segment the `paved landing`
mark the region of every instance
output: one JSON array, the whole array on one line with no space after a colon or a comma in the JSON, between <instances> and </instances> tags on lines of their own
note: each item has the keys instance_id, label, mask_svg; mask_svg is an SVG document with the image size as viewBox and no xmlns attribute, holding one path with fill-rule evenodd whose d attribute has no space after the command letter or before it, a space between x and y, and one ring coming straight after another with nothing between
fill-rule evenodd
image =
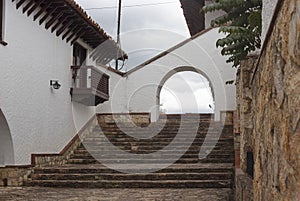
<instances>
[{"instance_id":1,"label":"paved landing","mask_svg":"<svg viewBox=\"0 0 300 201\"><path fill-rule=\"evenodd\" d=\"M231 193L231 189L85 189L63 188L50 188L28 187L18 187L14 188L8 187L10 188L0 188L0 201L69 201L230 201Z\"/></svg>"}]
</instances>

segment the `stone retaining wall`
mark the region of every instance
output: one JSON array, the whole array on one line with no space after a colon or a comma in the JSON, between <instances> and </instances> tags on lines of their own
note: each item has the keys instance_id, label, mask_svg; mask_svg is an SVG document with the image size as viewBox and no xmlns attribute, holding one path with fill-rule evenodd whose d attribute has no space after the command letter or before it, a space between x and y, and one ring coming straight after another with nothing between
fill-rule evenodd
<instances>
[{"instance_id":1,"label":"stone retaining wall","mask_svg":"<svg viewBox=\"0 0 300 201\"><path fill-rule=\"evenodd\" d=\"M32 171L32 167L30 166L14 166L16 167L10 166L12 167L1 167L0 170L0 187L11 186L22 186L28 179L28 178Z\"/></svg>"},{"instance_id":2,"label":"stone retaining wall","mask_svg":"<svg viewBox=\"0 0 300 201\"><path fill-rule=\"evenodd\" d=\"M284 0L280 2L281 7L276 20L271 26L273 29L269 36L263 49L261 55L256 64L253 57L242 63L238 76L238 91L237 95L241 134L240 152L242 175L247 169L247 160L246 151L253 151L254 159L253 200L261 201L272 200L277 200L298 201L300 197L300 8L300 0ZM247 182L248 178L236 176L236 196L237 200L242 199L242 194L250 188L252 182Z\"/></svg>"},{"instance_id":3,"label":"stone retaining wall","mask_svg":"<svg viewBox=\"0 0 300 201\"><path fill-rule=\"evenodd\" d=\"M126 114L128 113L123 113L113 114L109 113L107 114L99 114L97 115L99 124L101 125L105 124L122 123L132 123L137 126L145 126L151 123L150 116L150 114L148 113L134 113Z\"/></svg>"},{"instance_id":4,"label":"stone retaining wall","mask_svg":"<svg viewBox=\"0 0 300 201\"><path fill-rule=\"evenodd\" d=\"M35 167L53 166L66 164L66 163L75 149L81 144L81 139L85 136L91 134L93 130L98 124L96 117L94 116L70 142L65 147L60 153L50 154L32 154L31 165L23 166L12 166L0 167L0 186L21 186L25 185L28 180L30 175Z\"/></svg>"}]
</instances>

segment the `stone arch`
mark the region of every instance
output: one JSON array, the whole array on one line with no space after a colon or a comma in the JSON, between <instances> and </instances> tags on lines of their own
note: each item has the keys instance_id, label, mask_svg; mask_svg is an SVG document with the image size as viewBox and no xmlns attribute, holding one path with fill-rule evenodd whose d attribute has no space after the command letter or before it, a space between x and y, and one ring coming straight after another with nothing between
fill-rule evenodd
<instances>
[{"instance_id":1,"label":"stone arch","mask_svg":"<svg viewBox=\"0 0 300 201\"><path fill-rule=\"evenodd\" d=\"M0 166L10 165L14 164L14 154L13 143L11 134L8 123L6 119L4 114L0 108Z\"/></svg>"},{"instance_id":2,"label":"stone arch","mask_svg":"<svg viewBox=\"0 0 300 201\"><path fill-rule=\"evenodd\" d=\"M208 80L210 89L211 89L213 100L215 100L214 91L211 80L209 78L204 72L197 68L189 66L181 66L183 67L178 67L173 69L170 71L163 77L158 86L156 94L156 105L160 105L160 97L161 91L163 87L167 80L168 80L174 75L177 73L182 72L194 72L199 74Z\"/></svg>"}]
</instances>

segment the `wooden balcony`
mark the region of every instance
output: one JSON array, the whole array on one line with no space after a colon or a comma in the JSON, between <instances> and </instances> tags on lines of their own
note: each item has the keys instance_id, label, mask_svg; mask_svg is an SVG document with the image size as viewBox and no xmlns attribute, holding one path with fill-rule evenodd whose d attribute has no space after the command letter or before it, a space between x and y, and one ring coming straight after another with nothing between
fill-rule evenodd
<instances>
[{"instance_id":1,"label":"wooden balcony","mask_svg":"<svg viewBox=\"0 0 300 201\"><path fill-rule=\"evenodd\" d=\"M109 76L93 66L72 66L71 68L73 71L73 75L74 85L72 89L71 87L71 91L72 101L74 101L83 104L87 106L96 106L99 104L109 100Z\"/></svg>"}]
</instances>

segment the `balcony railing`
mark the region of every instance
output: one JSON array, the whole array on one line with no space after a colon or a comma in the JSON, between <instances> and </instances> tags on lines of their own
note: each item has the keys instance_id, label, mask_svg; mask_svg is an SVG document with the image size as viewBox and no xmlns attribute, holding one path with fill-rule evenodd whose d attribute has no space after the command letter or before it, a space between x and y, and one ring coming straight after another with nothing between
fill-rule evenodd
<instances>
[{"instance_id":1,"label":"balcony railing","mask_svg":"<svg viewBox=\"0 0 300 201\"><path fill-rule=\"evenodd\" d=\"M95 106L108 100L109 98L109 76L93 66L72 66L71 68L73 71L73 75L74 85L71 89L72 101L78 102L85 105L90 106Z\"/></svg>"}]
</instances>

